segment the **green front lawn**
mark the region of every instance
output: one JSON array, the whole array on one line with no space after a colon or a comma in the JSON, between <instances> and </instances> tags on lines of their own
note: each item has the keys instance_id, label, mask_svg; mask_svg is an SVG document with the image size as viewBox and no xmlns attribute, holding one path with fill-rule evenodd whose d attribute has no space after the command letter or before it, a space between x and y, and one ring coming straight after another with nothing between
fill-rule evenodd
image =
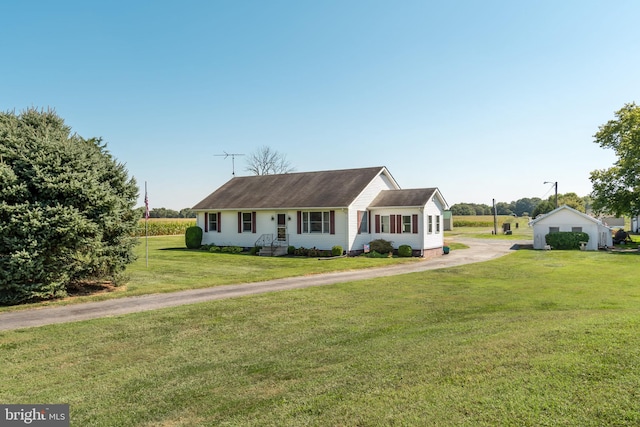
<instances>
[{"instance_id":1,"label":"green front lawn","mask_svg":"<svg viewBox=\"0 0 640 427\"><path fill-rule=\"evenodd\" d=\"M186 249L183 236L163 236L148 238L148 267L147 263L147 241L143 237L136 249L137 260L126 269L126 282L118 287L105 287L109 292L95 293L89 296L76 296L63 300L9 307L0 307L0 312L35 307L43 305L58 305L148 294L170 292L232 284L255 282L288 277L388 266L395 264L421 262L421 258L375 258L357 257L322 260L312 257L265 257L237 254L211 253L204 251Z\"/></svg>"},{"instance_id":2,"label":"green front lawn","mask_svg":"<svg viewBox=\"0 0 640 427\"><path fill-rule=\"evenodd\" d=\"M0 333L0 401L4 403L70 403L72 425L93 426L411 426L416 425L451 426L615 426L640 425L640 286L637 280L638 255L572 251L522 251L489 262L393 277L231 299L97 320ZM182 280L165 272L167 281Z\"/></svg>"}]
</instances>

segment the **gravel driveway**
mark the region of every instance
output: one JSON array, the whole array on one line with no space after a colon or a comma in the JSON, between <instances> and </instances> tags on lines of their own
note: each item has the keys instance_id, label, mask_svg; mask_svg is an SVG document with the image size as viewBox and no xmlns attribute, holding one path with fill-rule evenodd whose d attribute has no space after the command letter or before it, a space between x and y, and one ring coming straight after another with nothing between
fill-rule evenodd
<instances>
[{"instance_id":1,"label":"gravel driveway","mask_svg":"<svg viewBox=\"0 0 640 427\"><path fill-rule=\"evenodd\" d=\"M77 321L120 315L182 305L254 294L324 285L437 269L489 260L505 255L523 244L531 244L531 242L482 239L467 239L459 238L455 241L469 245L469 249L454 250L447 255L407 265L323 274L301 277L296 277L245 284L231 285L175 292L114 299L105 301L75 304L64 306L28 309L0 314L0 331Z\"/></svg>"}]
</instances>

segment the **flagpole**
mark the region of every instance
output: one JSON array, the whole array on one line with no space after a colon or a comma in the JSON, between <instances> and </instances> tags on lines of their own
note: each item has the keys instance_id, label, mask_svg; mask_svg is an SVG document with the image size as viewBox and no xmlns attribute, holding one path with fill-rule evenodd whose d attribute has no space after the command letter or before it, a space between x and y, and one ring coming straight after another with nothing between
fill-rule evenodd
<instances>
[{"instance_id":1,"label":"flagpole","mask_svg":"<svg viewBox=\"0 0 640 427\"><path fill-rule=\"evenodd\" d=\"M145 180L145 234L146 256L146 267L148 267L149 258L148 251L148 227L149 211L148 198L147 187L147 183Z\"/></svg>"}]
</instances>

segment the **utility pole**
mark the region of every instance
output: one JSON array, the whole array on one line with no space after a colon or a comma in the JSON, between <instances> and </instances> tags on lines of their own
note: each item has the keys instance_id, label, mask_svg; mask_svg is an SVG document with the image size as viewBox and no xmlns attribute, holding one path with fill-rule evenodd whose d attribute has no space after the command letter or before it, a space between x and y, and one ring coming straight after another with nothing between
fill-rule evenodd
<instances>
[{"instance_id":1,"label":"utility pole","mask_svg":"<svg viewBox=\"0 0 640 427\"><path fill-rule=\"evenodd\" d=\"M495 199L492 199L493 203L494 221L494 235L497 235L497 209Z\"/></svg>"},{"instance_id":2,"label":"utility pole","mask_svg":"<svg viewBox=\"0 0 640 427\"><path fill-rule=\"evenodd\" d=\"M556 181L554 182L544 182L544 184L554 184L555 190L555 207L558 208L558 182Z\"/></svg>"},{"instance_id":3,"label":"utility pole","mask_svg":"<svg viewBox=\"0 0 640 427\"><path fill-rule=\"evenodd\" d=\"M225 158L225 159L231 156L232 160L232 176L235 177L235 156L244 156L244 154L234 153L228 153L225 151L222 152L225 154L215 155L213 156L221 156Z\"/></svg>"}]
</instances>

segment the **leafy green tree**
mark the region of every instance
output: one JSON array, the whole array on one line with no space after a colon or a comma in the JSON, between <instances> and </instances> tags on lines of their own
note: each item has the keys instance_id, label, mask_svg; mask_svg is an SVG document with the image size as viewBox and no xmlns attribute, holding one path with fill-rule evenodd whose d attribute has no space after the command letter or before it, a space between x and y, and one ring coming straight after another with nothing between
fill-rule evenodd
<instances>
[{"instance_id":1,"label":"leafy green tree","mask_svg":"<svg viewBox=\"0 0 640 427\"><path fill-rule=\"evenodd\" d=\"M179 215L180 218L196 218L196 212L194 211L190 208L184 208L180 210Z\"/></svg>"},{"instance_id":2,"label":"leafy green tree","mask_svg":"<svg viewBox=\"0 0 640 427\"><path fill-rule=\"evenodd\" d=\"M149 215L150 218L179 218L180 216L179 212L174 210L162 207L160 208L155 208L150 210Z\"/></svg>"},{"instance_id":3,"label":"leafy green tree","mask_svg":"<svg viewBox=\"0 0 640 427\"><path fill-rule=\"evenodd\" d=\"M103 279L115 280L134 259L133 249L137 239L132 237L138 218L133 208L138 191L135 181L129 178L126 168L114 159L100 139L85 139L74 133L54 111L41 111L30 109L20 113L0 113L0 304L6 305L65 296L68 285L89 280Z\"/></svg>"},{"instance_id":4,"label":"leafy green tree","mask_svg":"<svg viewBox=\"0 0 640 427\"><path fill-rule=\"evenodd\" d=\"M496 211L498 215L512 215L512 213L511 204L510 204L503 202L497 202L496 205Z\"/></svg>"},{"instance_id":5,"label":"leafy green tree","mask_svg":"<svg viewBox=\"0 0 640 427\"><path fill-rule=\"evenodd\" d=\"M513 203L513 213L519 216L524 216L533 212L536 206L541 202L540 198L535 197L533 198L524 198L520 199Z\"/></svg>"},{"instance_id":6,"label":"leafy green tree","mask_svg":"<svg viewBox=\"0 0 640 427\"><path fill-rule=\"evenodd\" d=\"M475 215L475 209L471 206L469 204L459 203L460 204L456 204L452 205L450 209L452 213L452 215L458 216Z\"/></svg>"},{"instance_id":7,"label":"leafy green tree","mask_svg":"<svg viewBox=\"0 0 640 427\"><path fill-rule=\"evenodd\" d=\"M555 209L555 201L546 200L541 202L537 204L532 214L533 219L539 215L548 213Z\"/></svg>"},{"instance_id":8,"label":"leafy green tree","mask_svg":"<svg viewBox=\"0 0 640 427\"><path fill-rule=\"evenodd\" d=\"M576 193L570 192L571 193L558 194L558 206L566 205L579 211L585 213L585 203L584 198L579 197ZM555 203L555 195L549 197L548 201Z\"/></svg>"},{"instance_id":9,"label":"leafy green tree","mask_svg":"<svg viewBox=\"0 0 640 427\"><path fill-rule=\"evenodd\" d=\"M594 135L595 141L603 148L613 149L618 159L611 168L592 171L590 177L593 188L592 194L594 211L601 213L604 212L620 216L626 215L633 216L640 212L640 108L631 102L615 113L616 118L599 127L599 131Z\"/></svg>"}]
</instances>

